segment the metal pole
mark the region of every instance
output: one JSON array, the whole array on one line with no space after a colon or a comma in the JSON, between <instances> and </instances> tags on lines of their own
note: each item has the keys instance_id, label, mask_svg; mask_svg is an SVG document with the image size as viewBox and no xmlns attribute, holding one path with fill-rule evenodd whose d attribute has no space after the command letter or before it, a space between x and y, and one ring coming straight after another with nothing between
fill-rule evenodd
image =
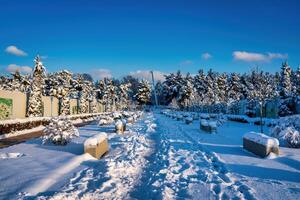
<instances>
[{"instance_id":1,"label":"metal pole","mask_svg":"<svg viewBox=\"0 0 300 200\"><path fill-rule=\"evenodd\" d=\"M153 71L150 71L152 76L152 81L154 92L156 106L158 106L158 103L156 91L154 79L154 75Z\"/></svg>"}]
</instances>

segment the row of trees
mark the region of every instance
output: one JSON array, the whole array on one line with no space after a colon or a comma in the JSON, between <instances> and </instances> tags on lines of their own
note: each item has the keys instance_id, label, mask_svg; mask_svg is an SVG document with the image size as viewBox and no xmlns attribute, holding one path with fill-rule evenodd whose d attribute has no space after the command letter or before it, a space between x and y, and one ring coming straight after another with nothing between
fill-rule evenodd
<instances>
[{"instance_id":1,"label":"row of trees","mask_svg":"<svg viewBox=\"0 0 300 200\"><path fill-rule=\"evenodd\" d=\"M261 112L267 101L276 99L279 100L279 115L284 116L294 114L296 110L295 108L298 103L300 94L300 68L294 72L290 67L287 62L282 64L281 71L273 74L256 69L244 74L232 73L229 74L216 72L211 69L205 74L203 70L199 70L195 76L191 76L190 74L183 75L180 71L166 75L164 82L158 82L156 85L156 89L161 105L166 105L171 104L182 109L196 106L206 112L222 112L237 113L238 103L241 101L247 102L247 110L245 114L250 116L254 116L256 112L256 106L260 104Z\"/></svg>"},{"instance_id":2,"label":"row of trees","mask_svg":"<svg viewBox=\"0 0 300 200\"><path fill-rule=\"evenodd\" d=\"M42 96L49 96L58 98L60 114L66 115L70 115L70 99L77 99L77 103L78 113L93 113L97 112L97 103L105 104L106 111L119 110L123 110L128 109L130 105L136 102L141 105L150 103L151 95L151 88L149 82L145 81L141 81L131 76L124 77L121 81L114 79L106 79L95 82L94 83L91 77L83 74L74 74L66 70L47 74L39 55L34 59L35 65L32 75L22 75L17 71L10 77L0 76L0 89L5 90L25 92L29 95L28 103L27 116L32 117L42 116L43 114Z\"/></svg>"},{"instance_id":3,"label":"row of trees","mask_svg":"<svg viewBox=\"0 0 300 200\"><path fill-rule=\"evenodd\" d=\"M211 69L205 74L203 70L199 70L195 77L189 74L183 75L180 71L166 75L163 82L158 81L155 86L156 92L160 105L172 105L182 109L196 107L205 112L239 113L239 104L241 101L246 102L247 109L245 115L254 116L258 105L261 111L268 100L278 100L279 104L279 115L283 116L295 114L296 110L296 106L300 100L300 68L294 71L290 67L286 61L281 67L281 71L273 74L256 69L248 73L241 74L235 73L220 73L216 72ZM47 74L39 56L35 58L35 66L32 74L26 76L22 75L17 71L10 77L0 76L0 89L7 90L15 90L28 93L29 97L28 116L42 116L42 96L50 96L58 98L60 103L60 113L66 115L70 114L70 98L78 99L78 113L97 112L97 103L105 104L106 111L128 109L132 104L136 104L142 105L151 103L152 88L148 81L144 80L140 81L132 76L126 76L121 79L106 79L94 82L91 77L85 74L74 74L65 70Z\"/></svg>"}]
</instances>

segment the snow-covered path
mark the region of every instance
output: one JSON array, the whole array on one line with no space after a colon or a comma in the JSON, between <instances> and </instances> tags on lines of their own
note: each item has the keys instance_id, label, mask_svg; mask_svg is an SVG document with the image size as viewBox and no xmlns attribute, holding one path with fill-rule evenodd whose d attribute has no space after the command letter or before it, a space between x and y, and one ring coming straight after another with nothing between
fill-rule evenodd
<instances>
[{"instance_id":1,"label":"snow-covered path","mask_svg":"<svg viewBox=\"0 0 300 200\"><path fill-rule=\"evenodd\" d=\"M145 172L140 185L132 192L132 196L138 199L142 197L146 199L175 199L179 198L204 199L218 198L225 199L255 199L249 187L239 181L235 180L228 171L217 155L206 150L203 147L199 142L199 129L194 126L188 126L175 120L171 120L163 116L159 116L157 121L158 127L156 137L157 142L155 155L150 158L150 163Z\"/></svg>"}]
</instances>

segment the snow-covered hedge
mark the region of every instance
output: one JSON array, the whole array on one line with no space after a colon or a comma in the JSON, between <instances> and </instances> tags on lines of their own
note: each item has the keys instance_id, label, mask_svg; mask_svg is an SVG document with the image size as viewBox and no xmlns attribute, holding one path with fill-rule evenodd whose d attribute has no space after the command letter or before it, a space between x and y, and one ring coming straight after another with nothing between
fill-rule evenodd
<instances>
[{"instance_id":1,"label":"snow-covered hedge","mask_svg":"<svg viewBox=\"0 0 300 200\"><path fill-rule=\"evenodd\" d=\"M249 117L241 115L227 115L227 119L231 121L234 121L244 123L249 123Z\"/></svg>"},{"instance_id":2,"label":"snow-covered hedge","mask_svg":"<svg viewBox=\"0 0 300 200\"><path fill-rule=\"evenodd\" d=\"M50 142L51 142L56 145L65 145L70 142L72 138L80 136L78 131L75 127L70 119L64 116L60 116L58 117L51 118L49 124L45 127L44 132L43 139L43 143Z\"/></svg>"},{"instance_id":3,"label":"snow-covered hedge","mask_svg":"<svg viewBox=\"0 0 300 200\"><path fill-rule=\"evenodd\" d=\"M300 148L300 115L293 115L295 116L284 117L279 119L276 123L277 123L275 126L271 131L272 136L273 136L279 139L281 145L290 147L295 148Z\"/></svg>"},{"instance_id":4,"label":"snow-covered hedge","mask_svg":"<svg viewBox=\"0 0 300 200\"><path fill-rule=\"evenodd\" d=\"M51 118L52 117L34 117L34 118L14 119L4 120L0 121L0 135L3 134L8 134L22 130L35 128L40 126L44 126L48 125ZM81 119L83 124L84 123L90 121L95 120L97 116L103 115L107 115L109 113L95 113L91 114L86 114L70 115L66 117L68 118L74 122L77 122L75 121Z\"/></svg>"}]
</instances>

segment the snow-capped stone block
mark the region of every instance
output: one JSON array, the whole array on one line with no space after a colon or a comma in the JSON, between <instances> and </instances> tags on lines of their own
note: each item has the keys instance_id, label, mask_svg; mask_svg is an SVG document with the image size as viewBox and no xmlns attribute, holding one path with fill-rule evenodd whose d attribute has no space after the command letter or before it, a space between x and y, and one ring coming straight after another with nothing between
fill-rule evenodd
<instances>
[{"instance_id":1,"label":"snow-capped stone block","mask_svg":"<svg viewBox=\"0 0 300 200\"><path fill-rule=\"evenodd\" d=\"M98 159L100 159L104 153L108 152L109 147L108 143L107 134L105 133L100 133L91 137L86 140L85 139L84 146L84 153L88 153L94 157Z\"/></svg>"},{"instance_id":2,"label":"snow-capped stone block","mask_svg":"<svg viewBox=\"0 0 300 200\"><path fill-rule=\"evenodd\" d=\"M215 121L210 121L203 119L200 122L200 129L205 131L208 132L213 133L217 131L217 122Z\"/></svg>"},{"instance_id":3,"label":"snow-capped stone block","mask_svg":"<svg viewBox=\"0 0 300 200\"><path fill-rule=\"evenodd\" d=\"M120 134L124 133L124 132L126 129L126 122L123 120L117 120L115 124L115 127L116 133Z\"/></svg>"},{"instance_id":4,"label":"snow-capped stone block","mask_svg":"<svg viewBox=\"0 0 300 200\"><path fill-rule=\"evenodd\" d=\"M193 120L199 120L199 115L198 114L194 114L193 116Z\"/></svg>"},{"instance_id":5,"label":"snow-capped stone block","mask_svg":"<svg viewBox=\"0 0 300 200\"><path fill-rule=\"evenodd\" d=\"M271 152L277 154L278 156L279 152L279 141L275 138L271 137L261 133L251 132L247 133L243 136L243 148L253 153L262 157L264 157L268 156Z\"/></svg>"},{"instance_id":6,"label":"snow-capped stone block","mask_svg":"<svg viewBox=\"0 0 300 200\"><path fill-rule=\"evenodd\" d=\"M179 114L179 115L176 116L177 121L179 121L183 119L183 116Z\"/></svg>"},{"instance_id":7,"label":"snow-capped stone block","mask_svg":"<svg viewBox=\"0 0 300 200\"><path fill-rule=\"evenodd\" d=\"M186 117L185 120L186 125L187 124L191 124L193 122L193 118L191 117Z\"/></svg>"},{"instance_id":8,"label":"snow-capped stone block","mask_svg":"<svg viewBox=\"0 0 300 200\"><path fill-rule=\"evenodd\" d=\"M207 114L200 114L200 118L203 119L209 120L210 118L211 117Z\"/></svg>"}]
</instances>

